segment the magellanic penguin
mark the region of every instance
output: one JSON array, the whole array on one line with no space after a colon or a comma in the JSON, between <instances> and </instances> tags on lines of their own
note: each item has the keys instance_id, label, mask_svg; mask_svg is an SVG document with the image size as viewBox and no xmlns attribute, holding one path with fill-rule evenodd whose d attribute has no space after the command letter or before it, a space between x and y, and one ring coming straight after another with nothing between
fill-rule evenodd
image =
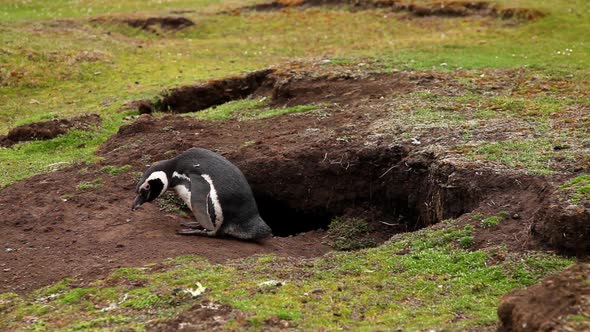
<instances>
[{"instance_id":1,"label":"magellanic penguin","mask_svg":"<svg viewBox=\"0 0 590 332\"><path fill-rule=\"evenodd\" d=\"M152 201L164 193L167 189L172 188L191 210L197 222L182 223L188 228L177 230L179 234L208 236L213 237L226 235L247 240L256 240L271 236L271 229L260 216L257 206L250 187L242 172L225 158L209 150L198 148L193 148L171 159L158 162L154 164L144 173L137 186L136 190L137 196L134 201L132 208L133 212L144 203Z\"/></svg>"}]
</instances>

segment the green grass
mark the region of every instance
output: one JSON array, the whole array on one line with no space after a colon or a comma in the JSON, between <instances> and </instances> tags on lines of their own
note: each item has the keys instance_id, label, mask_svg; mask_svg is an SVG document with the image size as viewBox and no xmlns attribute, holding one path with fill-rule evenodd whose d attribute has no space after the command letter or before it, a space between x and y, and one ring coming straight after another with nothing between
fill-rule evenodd
<instances>
[{"instance_id":1,"label":"green grass","mask_svg":"<svg viewBox=\"0 0 590 332\"><path fill-rule=\"evenodd\" d=\"M501 211L497 214L499 215L491 216L490 216L486 218L478 218L482 221L480 221L480 226L483 228L495 228L500 225L500 223L504 220L508 218L509 214L507 211Z\"/></svg>"},{"instance_id":2,"label":"green grass","mask_svg":"<svg viewBox=\"0 0 590 332\"><path fill-rule=\"evenodd\" d=\"M464 238L470 237L473 227L457 228L452 221L447 221L445 229L425 230L396 236L392 241L379 247L357 251L353 254L334 252L318 259L304 261L270 256L256 257L223 265L211 264L198 257L186 256L168 261L156 269L147 266L141 269L120 268L109 277L92 283L92 288L78 288L62 283L57 287L47 289L55 292L53 297L39 304L34 296L2 295L4 313L0 320L0 329L20 329L31 328L33 323L21 319L26 315L31 315L43 321L47 329L98 326L108 323L110 330L128 327L140 328L150 320L167 318L184 309L203 300L227 304L241 311L250 313L247 320L236 323L238 329L253 328L260 329L268 318L277 316L288 321L298 329L311 330L321 327L329 330L342 329L370 330L400 328L406 330L441 328L448 330L478 329L495 325L497 304L501 295L512 289L531 285L546 275L563 269L570 264L571 260L549 254L504 252L505 260L495 265L487 263L496 252L481 250L474 251L462 249ZM196 281L202 283L208 290L194 300L180 289L195 288ZM264 288L258 284L269 280L277 280L284 283L282 287ZM108 312L101 309L116 303Z\"/></svg>"},{"instance_id":3,"label":"green grass","mask_svg":"<svg viewBox=\"0 0 590 332\"><path fill-rule=\"evenodd\" d=\"M501 219L497 216L492 216L482 220L480 224L482 228L493 228L499 225L501 221Z\"/></svg>"},{"instance_id":4,"label":"green grass","mask_svg":"<svg viewBox=\"0 0 590 332\"><path fill-rule=\"evenodd\" d=\"M474 147L470 153L470 156L476 159L483 159L485 160L499 162L513 168L525 169L534 174L550 174L552 171L548 161L555 155L552 142L545 138L534 139L510 140L488 143L484 143Z\"/></svg>"},{"instance_id":5,"label":"green grass","mask_svg":"<svg viewBox=\"0 0 590 332\"><path fill-rule=\"evenodd\" d=\"M237 114L244 112L248 112L265 106L266 104L264 101L251 99L241 99L239 100L231 101L221 105L212 107L205 110L200 111L190 115L196 118L204 120L213 121L221 121L228 120L232 118Z\"/></svg>"},{"instance_id":6,"label":"green grass","mask_svg":"<svg viewBox=\"0 0 590 332\"><path fill-rule=\"evenodd\" d=\"M102 186L102 179L98 178L91 181L87 181L79 183L76 188L83 191L85 190L100 189Z\"/></svg>"},{"instance_id":7,"label":"green grass","mask_svg":"<svg viewBox=\"0 0 590 332\"><path fill-rule=\"evenodd\" d=\"M235 100L194 113L190 113L185 115L203 120L212 121L223 121L231 119L238 119L244 121L261 119L288 114L309 112L317 109L317 106L311 105L300 105L289 107L275 108L267 107L268 103L265 99L257 100L247 98L245 99Z\"/></svg>"},{"instance_id":8,"label":"green grass","mask_svg":"<svg viewBox=\"0 0 590 332\"><path fill-rule=\"evenodd\" d=\"M570 193L569 198L572 202L577 204L584 200L590 200L590 174L586 174L574 178L561 185L559 189L565 190Z\"/></svg>"},{"instance_id":9,"label":"green grass","mask_svg":"<svg viewBox=\"0 0 590 332\"><path fill-rule=\"evenodd\" d=\"M111 165L108 165L101 168L100 171L108 174L112 176L117 176L126 172L130 170L132 167L131 165L127 165L119 166L119 167Z\"/></svg>"},{"instance_id":10,"label":"green grass","mask_svg":"<svg viewBox=\"0 0 590 332\"><path fill-rule=\"evenodd\" d=\"M56 170L78 162L94 162L99 160L94 153L107 138L116 132L123 121L124 114L117 113L111 116L103 117L103 126L96 131L87 131L73 130L64 135L51 140L30 142L18 144L10 149L0 149L0 158L2 162L0 169L0 187L2 187L35 174Z\"/></svg>"},{"instance_id":11,"label":"green grass","mask_svg":"<svg viewBox=\"0 0 590 332\"><path fill-rule=\"evenodd\" d=\"M62 295L59 300L61 304L66 305L72 304L80 302L83 298L84 297L89 294L93 294L97 292L97 290L90 288L76 288Z\"/></svg>"}]
</instances>

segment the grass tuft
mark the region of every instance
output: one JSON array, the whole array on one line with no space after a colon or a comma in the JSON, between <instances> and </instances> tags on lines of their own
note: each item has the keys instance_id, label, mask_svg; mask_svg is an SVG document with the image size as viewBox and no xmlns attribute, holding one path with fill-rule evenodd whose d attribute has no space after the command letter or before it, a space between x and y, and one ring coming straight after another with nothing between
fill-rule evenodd
<instances>
[{"instance_id":1,"label":"grass tuft","mask_svg":"<svg viewBox=\"0 0 590 332\"><path fill-rule=\"evenodd\" d=\"M107 166L102 167L100 171L104 173L106 173L112 176L117 176L126 172L130 170L133 167L130 165L124 165L119 167L111 165L107 165Z\"/></svg>"},{"instance_id":2,"label":"grass tuft","mask_svg":"<svg viewBox=\"0 0 590 332\"><path fill-rule=\"evenodd\" d=\"M560 189L570 192L569 198L573 204L579 204L583 200L590 200L590 174L586 174L574 178L561 185Z\"/></svg>"},{"instance_id":3,"label":"grass tuft","mask_svg":"<svg viewBox=\"0 0 590 332\"><path fill-rule=\"evenodd\" d=\"M330 223L328 227L327 236L329 240L327 244L336 250L343 251L347 251L373 247L377 245L374 239L370 237L371 226L364 220L358 218L336 217Z\"/></svg>"}]
</instances>

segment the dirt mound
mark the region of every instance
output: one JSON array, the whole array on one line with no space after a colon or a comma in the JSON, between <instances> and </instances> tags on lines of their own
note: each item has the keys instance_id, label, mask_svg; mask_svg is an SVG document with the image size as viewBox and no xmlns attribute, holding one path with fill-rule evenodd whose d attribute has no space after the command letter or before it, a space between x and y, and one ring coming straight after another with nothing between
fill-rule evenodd
<instances>
[{"instance_id":1,"label":"dirt mound","mask_svg":"<svg viewBox=\"0 0 590 332\"><path fill-rule=\"evenodd\" d=\"M124 24L150 32L158 32L155 28L156 26L163 30L180 30L195 25L194 21L182 16L163 16L161 17L134 18L130 18L98 17L91 20L91 22L102 24L111 22L120 24Z\"/></svg>"},{"instance_id":2,"label":"dirt mound","mask_svg":"<svg viewBox=\"0 0 590 332\"><path fill-rule=\"evenodd\" d=\"M212 331L227 331L228 322L232 322L233 329L252 329L252 324L247 320L252 314L241 311L226 305L203 301L202 303L195 305L179 314L176 318L168 321L157 323L151 323L146 326L146 331L163 332L188 331L189 332ZM263 331L283 331L288 330L291 326L290 321L281 319L276 315L264 321ZM260 325L256 327L260 330Z\"/></svg>"},{"instance_id":3,"label":"dirt mound","mask_svg":"<svg viewBox=\"0 0 590 332\"><path fill-rule=\"evenodd\" d=\"M345 6L351 10L361 10L375 8L385 8L390 9L395 12L406 12L414 16L420 17L431 16L456 17L471 16L482 16L497 17L508 19L533 20L545 16L543 12L535 9L519 8L508 8L482 1L455 1L415 2L411 2L395 0L286 0L275 0L275 1L243 7L237 10L238 12L242 10L251 11L274 11L292 7L336 6Z\"/></svg>"},{"instance_id":4,"label":"dirt mound","mask_svg":"<svg viewBox=\"0 0 590 332\"><path fill-rule=\"evenodd\" d=\"M218 80L214 80L207 83L194 86L187 86L172 90L164 95L161 100L156 106L159 110L167 112L181 113L194 112L225 103L232 100L244 98L253 93L273 70L267 69L266 70L256 71L243 76L236 76Z\"/></svg>"},{"instance_id":5,"label":"dirt mound","mask_svg":"<svg viewBox=\"0 0 590 332\"><path fill-rule=\"evenodd\" d=\"M568 253L572 253L581 256L590 255L590 201L584 199L576 204L572 204L567 197L568 192L563 190L556 190L541 206L535 217L535 222L531 231L539 240L548 242L551 246Z\"/></svg>"},{"instance_id":6,"label":"dirt mound","mask_svg":"<svg viewBox=\"0 0 590 332\"><path fill-rule=\"evenodd\" d=\"M245 323L245 319L249 316L245 313L237 310L227 305L218 304L207 301L203 301L202 303L195 305L179 314L175 319L160 323L153 323L145 327L147 331L171 332L176 331L227 331L226 326L229 321L234 321L241 325Z\"/></svg>"},{"instance_id":7,"label":"dirt mound","mask_svg":"<svg viewBox=\"0 0 590 332\"><path fill-rule=\"evenodd\" d=\"M303 105L313 103L338 103L342 105L347 105L370 99L378 99L388 95L402 94L413 91L418 81L423 83L422 79L426 76L426 81L434 78L428 75L418 75L411 77L405 73L387 74L378 73L356 76L350 74L330 75L314 75L307 73L299 73L295 75L290 72L276 71L272 69L266 69L244 75L215 80L202 84L177 88L165 93L156 107L159 111L178 113L194 112L225 103L229 101L244 98L250 96L270 98L270 106L286 106Z\"/></svg>"},{"instance_id":8,"label":"dirt mound","mask_svg":"<svg viewBox=\"0 0 590 332\"><path fill-rule=\"evenodd\" d=\"M587 318L582 320L570 319L572 315L578 314L587 315L590 311L590 264L579 264L571 267L559 274L548 277L540 283L524 289L513 291L503 296L498 309L498 315L500 319L499 331L512 331L516 332L537 331L587 331L590 327L590 322Z\"/></svg>"},{"instance_id":9,"label":"dirt mound","mask_svg":"<svg viewBox=\"0 0 590 332\"><path fill-rule=\"evenodd\" d=\"M46 121L27 124L16 127L10 130L6 136L0 136L0 146L9 147L19 142L35 140L48 140L64 134L68 131L74 129L87 130L91 127L97 126L101 124L101 120L98 114L90 114L68 119L57 119Z\"/></svg>"}]
</instances>

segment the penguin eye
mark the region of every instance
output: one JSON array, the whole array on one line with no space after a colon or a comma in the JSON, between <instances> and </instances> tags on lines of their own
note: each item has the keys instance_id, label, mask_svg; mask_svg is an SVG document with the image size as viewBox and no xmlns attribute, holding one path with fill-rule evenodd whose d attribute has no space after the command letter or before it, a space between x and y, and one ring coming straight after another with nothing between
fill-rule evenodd
<instances>
[{"instance_id":1,"label":"penguin eye","mask_svg":"<svg viewBox=\"0 0 590 332\"><path fill-rule=\"evenodd\" d=\"M150 190L150 186L149 183L147 183L144 188L147 190Z\"/></svg>"}]
</instances>

